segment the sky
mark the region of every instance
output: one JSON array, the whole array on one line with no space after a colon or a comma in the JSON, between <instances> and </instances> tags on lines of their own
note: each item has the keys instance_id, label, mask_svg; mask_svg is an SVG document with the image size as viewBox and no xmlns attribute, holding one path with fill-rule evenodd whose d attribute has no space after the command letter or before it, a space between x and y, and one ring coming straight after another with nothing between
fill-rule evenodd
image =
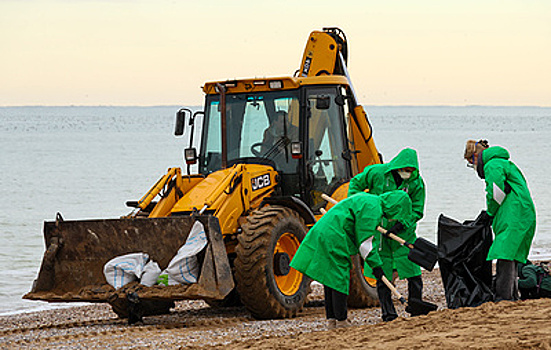
<instances>
[{"instance_id":1,"label":"sky","mask_svg":"<svg viewBox=\"0 0 551 350\"><path fill-rule=\"evenodd\" d=\"M457 1L423 0L356 1L294 0L251 1L237 0L170 1L156 0L0 0L0 106L47 105L173 105L200 106L204 98L201 86L207 81L252 77L289 76L299 68L306 41L311 31L327 27L340 27L346 34L349 46L348 68L360 103L367 105L458 105L551 106L551 0L471 0Z\"/></svg>"}]
</instances>

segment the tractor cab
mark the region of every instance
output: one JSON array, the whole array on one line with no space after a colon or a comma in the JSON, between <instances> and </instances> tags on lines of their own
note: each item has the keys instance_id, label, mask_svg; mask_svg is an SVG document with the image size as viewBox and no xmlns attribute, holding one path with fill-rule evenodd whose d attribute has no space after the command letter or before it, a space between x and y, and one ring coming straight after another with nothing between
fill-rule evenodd
<instances>
[{"instance_id":1,"label":"tractor cab","mask_svg":"<svg viewBox=\"0 0 551 350\"><path fill-rule=\"evenodd\" d=\"M199 113L203 116L197 119L201 125L200 152L189 149L193 163L197 163L199 173L206 176L224 168L243 163L264 164L273 167L279 174L277 195L298 197L316 212L326 203L320 197L321 193L333 193L336 188L349 180L352 175L350 151L347 144L347 127L344 108L346 100L343 96L346 80L339 77L283 78L272 80L243 80L220 83L207 83L204 88L207 93L204 111ZM342 85L334 84L336 78Z\"/></svg>"}]
</instances>

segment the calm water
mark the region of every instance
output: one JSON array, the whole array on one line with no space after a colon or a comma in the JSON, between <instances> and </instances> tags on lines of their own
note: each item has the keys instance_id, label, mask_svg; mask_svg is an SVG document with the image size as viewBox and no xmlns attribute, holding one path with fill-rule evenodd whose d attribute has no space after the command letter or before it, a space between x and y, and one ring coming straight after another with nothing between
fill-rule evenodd
<instances>
[{"instance_id":1,"label":"calm water","mask_svg":"<svg viewBox=\"0 0 551 350\"><path fill-rule=\"evenodd\" d=\"M0 108L0 194L0 269L0 314L55 307L60 305L21 300L21 296L29 290L38 271L44 250L42 227L44 220L54 220L56 212L61 212L65 219L114 218L131 212L124 204L127 200L138 200L168 168L182 165L182 148L187 144L184 139L173 137L175 106L154 107L34 107ZM421 169L428 191L425 216L419 227L419 234L436 243L436 223L439 214L443 213L461 221L474 218L484 206L484 183L465 164L462 158L465 139L486 137L492 144L506 147L527 178L538 213L538 227L531 254L535 257L549 256L551 252L551 190L546 177L551 174L551 108L517 107L368 107L377 146L387 161L406 146L418 149Z\"/></svg>"}]
</instances>

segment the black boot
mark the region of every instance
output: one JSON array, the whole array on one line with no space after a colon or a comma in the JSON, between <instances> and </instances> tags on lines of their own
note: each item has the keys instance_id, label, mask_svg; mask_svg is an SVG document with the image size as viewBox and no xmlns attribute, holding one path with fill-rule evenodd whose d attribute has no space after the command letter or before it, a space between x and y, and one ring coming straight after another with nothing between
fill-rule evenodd
<instances>
[{"instance_id":1,"label":"black boot","mask_svg":"<svg viewBox=\"0 0 551 350\"><path fill-rule=\"evenodd\" d=\"M408 298L409 300L413 299L422 300L422 292L423 284L421 276L416 276L407 279L408 281ZM405 309L406 312L409 313L412 317L421 315L424 313L420 313L413 310L412 311L408 304Z\"/></svg>"},{"instance_id":2,"label":"black boot","mask_svg":"<svg viewBox=\"0 0 551 350\"><path fill-rule=\"evenodd\" d=\"M390 289L381 281L377 281L377 291L382 311L382 318L384 322L391 321L398 317L393 303Z\"/></svg>"}]
</instances>

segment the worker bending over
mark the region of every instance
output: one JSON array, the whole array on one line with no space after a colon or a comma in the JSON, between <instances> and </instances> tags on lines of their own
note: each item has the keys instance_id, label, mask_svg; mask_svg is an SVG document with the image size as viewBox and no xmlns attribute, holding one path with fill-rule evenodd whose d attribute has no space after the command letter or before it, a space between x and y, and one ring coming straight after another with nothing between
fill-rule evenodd
<instances>
[{"instance_id":1,"label":"worker bending over","mask_svg":"<svg viewBox=\"0 0 551 350\"><path fill-rule=\"evenodd\" d=\"M372 249L373 239L376 233L376 229L383 217L389 220L403 220L411 215L411 201L404 191L392 191L379 196L365 193L359 194L341 201L333 207L310 229L291 262L290 266L324 285L326 317L328 321L328 328L343 327L350 325L347 319L347 297L349 293L350 273L352 267L351 256L359 254L373 270L374 275L379 279L383 276L382 263L377 251Z\"/></svg>"},{"instance_id":2,"label":"worker bending over","mask_svg":"<svg viewBox=\"0 0 551 350\"><path fill-rule=\"evenodd\" d=\"M517 262L525 263L528 255L535 231L536 223L535 207L533 202L525 179L519 168L510 159L509 153L505 148L498 146L489 147L487 140L467 140L464 156L469 165L473 167L480 178L485 180L486 186L486 198L488 221L492 223L495 238L488 253L487 260L497 259L496 268L495 293L495 300L518 300L517 270Z\"/></svg>"},{"instance_id":3,"label":"worker bending over","mask_svg":"<svg viewBox=\"0 0 551 350\"><path fill-rule=\"evenodd\" d=\"M388 232L398 235L408 242L414 243L416 239L416 230L417 222L424 216L425 194L425 186L419 171L417 152L410 148L405 148L389 162L384 164L377 164L366 167L363 172L351 179L348 192L349 197L368 190L372 194L379 195L392 191L399 190L407 194L411 200L412 206L412 215L394 223L384 220L382 225ZM422 293L423 285L420 266L408 260L409 249L388 237L378 233L373 244L377 248L383 264L383 271L389 280L393 280L393 275L395 271L399 278L408 280L408 297L422 300ZM393 303L390 289L383 283L377 282L377 290L382 309L382 315L383 321L391 321L398 317ZM365 266L364 273L367 277L373 277L368 266ZM414 316L418 316L416 312L406 308L407 312Z\"/></svg>"}]
</instances>

